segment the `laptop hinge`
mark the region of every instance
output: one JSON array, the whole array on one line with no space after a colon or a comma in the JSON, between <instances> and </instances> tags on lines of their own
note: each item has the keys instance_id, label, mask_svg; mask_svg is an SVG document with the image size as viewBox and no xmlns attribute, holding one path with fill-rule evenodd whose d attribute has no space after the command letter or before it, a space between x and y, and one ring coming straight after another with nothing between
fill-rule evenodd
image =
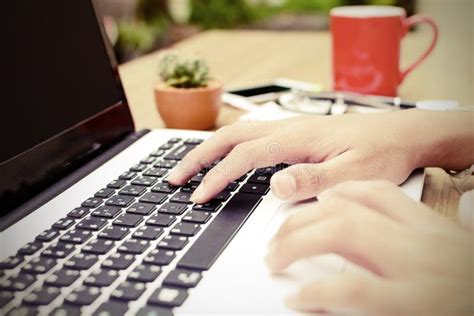
<instances>
[{"instance_id":1,"label":"laptop hinge","mask_svg":"<svg viewBox=\"0 0 474 316\"><path fill-rule=\"evenodd\" d=\"M148 133L151 131L146 129L145 129L126 136L124 139L102 153L85 164L61 179L37 195L3 217L0 222L0 231L4 230L43 205L66 190L73 185L98 168Z\"/></svg>"}]
</instances>

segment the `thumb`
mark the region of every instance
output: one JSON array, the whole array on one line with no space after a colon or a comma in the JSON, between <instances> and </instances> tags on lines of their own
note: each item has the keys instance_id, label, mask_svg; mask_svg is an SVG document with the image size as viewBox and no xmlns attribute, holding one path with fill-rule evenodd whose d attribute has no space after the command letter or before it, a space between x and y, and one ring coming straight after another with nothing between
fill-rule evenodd
<instances>
[{"instance_id":1,"label":"thumb","mask_svg":"<svg viewBox=\"0 0 474 316\"><path fill-rule=\"evenodd\" d=\"M346 167L351 165L347 158L342 155L333 159L320 163L312 163L296 164L274 174L271 179L271 190L278 198L291 201L299 201L315 197L318 193L323 191L342 181L348 180L349 176Z\"/></svg>"}]
</instances>

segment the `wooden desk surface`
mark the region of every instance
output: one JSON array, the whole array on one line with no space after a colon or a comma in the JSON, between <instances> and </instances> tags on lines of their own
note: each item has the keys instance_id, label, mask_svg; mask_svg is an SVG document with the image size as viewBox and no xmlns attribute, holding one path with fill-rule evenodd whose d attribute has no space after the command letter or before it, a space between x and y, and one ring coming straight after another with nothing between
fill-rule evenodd
<instances>
[{"instance_id":1,"label":"wooden desk surface","mask_svg":"<svg viewBox=\"0 0 474 316\"><path fill-rule=\"evenodd\" d=\"M274 78L281 77L318 82L328 89L332 88L330 38L328 32L285 32L251 31L209 31L175 45L175 48L185 53L191 53L204 58L208 61L212 74L223 82L227 89L268 82ZM401 97L412 99L457 99L463 104L474 104L472 88L474 79L471 72L462 71L453 76L446 76L454 69L462 69L463 58L451 56L447 59L445 50L435 51L432 56L406 79L399 91ZM158 57L161 52L156 52L142 57L120 66L120 72L137 130L145 128L164 128L155 106L153 94L153 87L157 81ZM455 216L460 195L454 188L449 178L444 171L436 168L427 169L422 201L441 213L451 217ZM418 32L408 36L403 42L402 60L411 61L423 51L427 41L425 32ZM224 105L218 118L217 127L235 122L243 112ZM464 184L463 189L474 188L474 176ZM439 43L441 47L450 45ZM404 61L402 65L410 63Z\"/></svg>"}]
</instances>

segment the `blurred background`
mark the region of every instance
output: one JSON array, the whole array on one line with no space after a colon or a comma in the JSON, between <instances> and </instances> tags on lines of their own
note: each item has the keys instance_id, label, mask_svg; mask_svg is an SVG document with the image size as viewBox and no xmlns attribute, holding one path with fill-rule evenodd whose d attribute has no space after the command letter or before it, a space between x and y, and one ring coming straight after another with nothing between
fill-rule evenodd
<instances>
[{"instance_id":1,"label":"blurred background","mask_svg":"<svg viewBox=\"0 0 474 316\"><path fill-rule=\"evenodd\" d=\"M119 63L123 63L155 50L168 47L177 42L209 29L230 29L296 31L309 31L328 30L328 13L331 8L342 5L394 5L404 7L410 16L417 11L417 0L411 0L97 0L100 13L103 17L108 35L113 45Z\"/></svg>"}]
</instances>

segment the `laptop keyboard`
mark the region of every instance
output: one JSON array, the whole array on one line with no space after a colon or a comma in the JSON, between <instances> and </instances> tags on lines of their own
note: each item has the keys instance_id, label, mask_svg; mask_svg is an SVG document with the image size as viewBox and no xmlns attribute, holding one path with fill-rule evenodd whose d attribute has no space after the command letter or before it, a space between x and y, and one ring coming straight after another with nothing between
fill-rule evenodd
<instances>
[{"instance_id":1,"label":"laptop keyboard","mask_svg":"<svg viewBox=\"0 0 474 316\"><path fill-rule=\"evenodd\" d=\"M185 139L173 138L155 150L85 201L23 247L13 256L0 263L0 313L10 315L34 315L38 313L53 315L78 315L82 313L98 315L120 315L127 312L139 315L172 315L173 308L179 307L187 298L189 289L196 287L217 258L268 191L271 174L287 166L279 165L255 170L231 183L210 201L204 204L193 204L190 200L191 195L206 174L216 163L204 169L181 187L172 186L165 180L168 174L188 152L201 143L202 139ZM147 303L136 304L145 298Z\"/></svg>"}]
</instances>

